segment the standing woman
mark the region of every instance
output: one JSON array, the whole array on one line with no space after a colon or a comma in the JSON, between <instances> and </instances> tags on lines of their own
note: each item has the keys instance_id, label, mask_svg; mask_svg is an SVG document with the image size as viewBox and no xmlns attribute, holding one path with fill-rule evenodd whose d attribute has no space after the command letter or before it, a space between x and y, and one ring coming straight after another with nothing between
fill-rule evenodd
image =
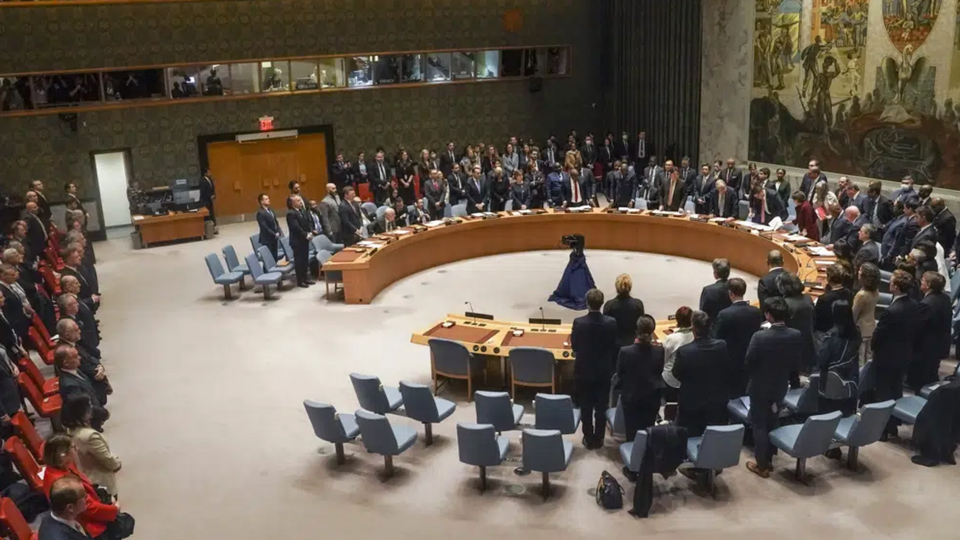
<instances>
[{"instance_id":1,"label":"standing woman","mask_svg":"<svg viewBox=\"0 0 960 540\"><path fill-rule=\"evenodd\" d=\"M483 158L481 163L482 171L485 175L492 171L495 166L495 164L499 159L496 148L493 145L489 145Z\"/></svg>"},{"instance_id":2,"label":"standing woman","mask_svg":"<svg viewBox=\"0 0 960 540\"><path fill-rule=\"evenodd\" d=\"M508 142L505 148L505 152L501 157L501 163L504 173L507 178L511 178L513 176L513 172L520 167L519 155L516 152L513 144Z\"/></svg>"},{"instance_id":3,"label":"standing woman","mask_svg":"<svg viewBox=\"0 0 960 540\"><path fill-rule=\"evenodd\" d=\"M833 326L826 336L818 357L820 401L818 413L841 411L845 417L856 413L858 397L857 385L859 374L859 352L861 348L861 337L853 318L850 303L845 300L837 300L832 306ZM834 374L844 381L854 382L853 388L839 395L833 395L827 392L827 384L830 374ZM828 457L840 457L839 448L828 452Z\"/></svg>"},{"instance_id":4,"label":"standing woman","mask_svg":"<svg viewBox=\"0 0 960 540\"><path fill-rule=\"evenodd\" d=\"M840 205L836 195L829 191L827 182L821 181L815 185L811 202L820 227L821 235L827 232L828 221L831 215L830 208L833 205Z\"/></svg>"},{"instance_id":5,"label":"standing woman","mask_svg":"<svg viewBox=\"0 0 960 540\"><path fill-rule=\"evenodd\" d=\"M527 165L529 158L530 152L530 148L529 144L525 143L521 147L522 149L518 156L518 162L517 169L524 173L527 169Z\"/></svg>"},{"instance_id":6,"label":"standing woman","mask_svg":"<svg viewBox=\"0 0 960 540\"><path fill-rule=\"evenodd\" d=\"M819 243L820 237L820 232L815 212L811 204L807 199L805 194L801 191L797 191L790 197L794 200L796 208L796 216L793 223L798 227L799 234Z\"/></svg>"},{"instance_id":7,"label":"standing woman","mask_svg":"<svg viewBox=\"0 0 960 540\"><path fill-rule=\"evenodd\" d=\"M577 147L575 142L572 141L568 143L568 148L565 154L564 161L564 165L567 170L577 170L579 171L582 166L583 162L581 154Z\"/></svg>"},{"instance_id":8,"label":"standing woman","mask_svg":"<svg viewBox=\"0 0 960 540\"><path fill-rule=\"evenodd\" d=\"M61 421L67 433L71 436L78 455L77 465L81 472L87 476L91 482L104 488L116 499L118 492L115 475L120 471L122 465L119 457L113 454L105 438L91 426L92 410L89 396L81 393L71 393L64 402L61 413Z\"/></svg>"},{"instance_id":9,"label":"standing woman","mask_svg":"<svg viewBox=\"0 0 960 540\"><path fill-rule=\"evenodd\" d=\"M650 315L642 315L637 322L637 338L633 344L621 348L618 356L616 374L616 388L620 390L627 441L633 441L638 430L646 429L653 425L660 407L661 391L663 384L662 375L665 355L663 347L653 342L656 323Z\"/></svg>"},{"instance_id":10,"label":"standing woman","mask_svg":"<svg viewBox=\"0 0 960 540\"><path fill-rule=\"evenodd\" d=\"M615 279L616 296L605 303L602 314L614 318L617 322L618 334L617 341L619 347L625 347L633 343L636 339L637 321L645 313L643 301L631 296L632 286L632 278L627 274L621 274Z\"/></svg>"},{"instance_id":11,"label":"standing woman","mask_svg":"<svg viewBox=\"0 0 960 540\"><path fill-rule=\"evenodd\" d=\"M476 152L473 146L467 145L464 150L463 155L460 162L461 166L461 170L467 173L473 170L473 166L477 163L477 159Z\"/></svg>"},{"instance_id":12,"label":"standing woman","mask_svg":"<svg viewBox=\"0 0 960 540\"><path fill-rule=\"evenodd\" d=\"M490 207L489 211L494 212L505 211L505 203L509 196L510 187L509 182L509 177L505 174L503 169L498 161L488 176L488 181L490 184Z\"/></svg>"},{"instance_id":13,"label":"standing woman","mask_svg":"<svg viewBox=\"0 0 960 540\"><path fill-rule=\"evenodd\" d=\"M880 270L875 264L867 262L861 265L859 272L860 289L853 298L852 314L862 339L859 355L859 362L861 366L872 359L871 341L876 325L876 308L879 298Z\"/></svg>"},{"instance_id":14,"label":"standing woman","mask_svg":"<svg viewBox=\"0 0 960 540\"><path fill-rule=\"evenodd\" d=\"M417 168L422 176L425 173L422 168L415 167L406 150L401 150L395 165L395 170L397 181L397 190L400 197L406 201L413 201L415 198L415 192L414 183L416 179ZM428 151L424 150L421 154L421 159L424 158L423 153ZM429 159L429 153L425 156Z\"/></svg>"}]
</instances>

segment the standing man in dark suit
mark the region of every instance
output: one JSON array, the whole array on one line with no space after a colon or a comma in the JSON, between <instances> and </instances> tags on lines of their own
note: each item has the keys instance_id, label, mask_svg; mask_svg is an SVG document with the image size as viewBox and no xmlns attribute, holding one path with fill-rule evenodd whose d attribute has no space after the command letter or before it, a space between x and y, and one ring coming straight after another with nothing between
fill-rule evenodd
<instances>
[{"instance_id":1,"label":"standing man in dark suit","mask_svg":"<svg viewBox=\"0 0 960 540\"><path fill-rule=\"evenodd\" d=\"M619 169L611 172L612 179L613 201L613 206L618 207L627 207L631 208L635 205L633 195L637 188L636 182L637 178L636 174L630 172L627 163L622 161L619 164Z\"/></svg>"},{"instance_id":2,"label":"standing man in dark suit","mask_svg":"<svg viewBox=\"0 0 960 540\"><path fill-rule=\"evenodd\" d=\"M353 245L363 238L362 234L363 228L363 220L361 216L361 208L354 202L355 194L354 188L349 186L343 190L343 197L339 209L339 213L341 225L341 241L345 246L349 246Z\"/></svg>"},{"instance_id":3,"label":"standing man in dark suit","mask_svg":"<svg viewBox=\"0 0 960 540\"><path fill-rule=\"evenodd\" d=\"M937 231L938 241L942 247L945 255L949 255L953 247L957 237L957 220L950 210L946 208L944 200L939 197L932 197L930 203L930 207L935 214L933 224Z\"/></svg>"},{"instance_id":4,"label":"standing man in dark suit","mask_svg":"<svg viewBox=\"0 0 960 540\"><path fill-rule=\"evenodd\" d=\"M215 234L218 234L214 208L214 204L216 197L216 192L215 183L212 174L212 170L208 167L200 181L199 190L199 199L201 203L209 212L207 219L213 222Z\"/></svg>"},{"instance_id":5,"label":"standing man in dark suit","mask_svg":"<svg viewBox=\"0 0 960 540\"><path fill-rule=\"evenodd\" d=\"M742 171L737 168L735 158L727 158L726 167L721 174L721 178L725 183L733 192L737 193L741 192L743 177Z\"/></svg>"},{"instance_id":6,"label":"standing man in dark suit","mask_svg":"<svg viewBox=\"0 0 960 540\"><path fill-rule=\"evenodd\" d=\"M935 271L927 271L922 276L920 290L924 296L919 305L920 319L915 349L916 354L908 368L907 383L917 395L922 387L938 381L941 361L949 357L951 341L952 305L951 297L943 292L946 282L945 276Z\"/></svg>"},{"instance_id":7,"label":"standing man in dark suit","mask_svg":"<svg viewBox=\"0 0 960 540\"><path fill-rule=\"evenodd\" d=\"M906 256L910 252L913 241L919 232L920 226L918 223L917 212L920 206L919 201L914 195L906 199L903 204L903 214L905 218L897 233L893 246L890 253L884 252L883 257L891 261L890 267L893 267L897 258Z\"/></svg>"},{"instance_id":8,"label":"standing man in dark suit","mask_svg":"<svg viewBox=\"0 0 960 540\"><path fill-rule=\"evenodd\" d=\"M637 140L632 144L631 161L638 165L646 163L649 157L657 151L652 141L647 136L646 132L641 131L638 133Z\"/></svg>"},{"instance_id":9,"label":"standing man in dark suit","mask_svg":"<svg viewBox=\"0 0 960 540\"><path fill-rule=\"evenodd\" d=\"M733 372L727 345L723 340L710 338L711 319L704 311L695 311L692 316L693 341L677 349L675 362L672 371L673 376L680 382L677 425L688 429L688 436L701 436L708 425L726 425L728 416L726 406L732 392L732 378Z\"/></svg>"},{"instance_id":10,"label":"standing man in dark suit","mask_svg":"<svg viewBox=\"0 0 960 540\"><path fill-rule=\"evenodd\" d=\"M827 178L820 170L819 160L813 159L808 162L808 171L803 176L799 190L807 196L807 200L813 201L812 192L817 183L821 181L827 182Z\"/></svg>"},{"instance_id":11,"label":"standing man in dark suit","mask_svg":"<svg viewBox=\"0 0 960 540\"><path fill-rule=\"evenodd\" d=\"M768 254L767 258L768 274L760 279L758 285L758 298L761 306L765 303L766 298L774 296L781 296L777 286L777 279L781 273L785 271L783 267L783 258L782 253L778 250L771 250Z\"/></svg>"},{"instance_id":12,"label":"standing man in dark suit","mask_svg":"<svg viewBox=\"0 0 960 540\"><path fill-rule=\"evenodd\" d=\"M567 207L577 207L589 204L590 200L589 193L589 188L585 184L578 170L574 168L565 173L561 173L560 181L561 181L562 206Z\"/></svg>"},{"instance_id":13,"label":"standing man in dark suit","mask_svg":"<svg viewBox=\"0 0 960 540\"><path fill-rule=\"evenodd\" d=\"M880 247L878 243L872 239L876 236L876 227L872 224L868 223L861 226L857 236L860 243L860 247L855 256L853 263L855 276L859 276L859 269L863 264L868 262L879 266L880 262Z\"/></svg>"},{"instance_id":14,"label":"standing man in dark suit","mask_svg":"<svg viewBox=\"0 0 960 540\"><path fill-rule=\"evenodd\" d=\"M439 157L439 168L445 178L448 178L452 174L454 165L459 163L455 150L455 143L451 141L446 144L445 150Z\"/></svg>"},{"instance_id":15,"label":"standing man in dark suit","mask_svg":"<svg viewBox=\"0 0 960 540\"><path fill-rule=\"evenodd\" d=\"M287 200L288 211L286 216L290 238L290 243L293 250L294 264L298 287L306 288L314 282L308 276L309 256L309 242L313 237L313 225L303 213L303 201L298 195L290 195Z\"/></svg>"},{"instance_id":16,"label":"standing man in dark suit","mask_svg":"<svg viewBox=\"0 0 960 540\"><path fill-rule=\"evenodd\" d=\"M344 161L343 151L337 153L335 161L331 166L331 173L330 171L331 182L336 186L336 190L338 191L347 185L349 181L350 165Z\"/></svg>"},{"instance_id":17,"label":"standing man in dark suit","mask_svg":"<svg viewBox=\"0 0 960 540\"><path fill-rule=\"evenodd\" d=\"M79 353L73 345L62 344L57 346L54 353L54 363L59 372L60 390L60 395L64 402L71 393L82 393L89 397L92 408L91 426L98 431L102 431L103 424L110 416L93 385L91 380L79 370L81 362Z\"/></svg>"},{"instance_id":18,"label":"standing man in dark suit","mask_svg":"<svg viewBox=\"0 0 960 540\"><path fill-rule=\"evenodd\" d=\"M57 322L56 332L60 337L60 344L74 347L78 354L80 361L78 372L84 376L94 391L100 404L105 407L109 396L112 392L112 388L107 377L106 371L99 358L95 357L91 351L82 343L82 332L77 322L73 318L63 317Z\"/></svg>"},{"instance_id":19,"label":"standing man in dark suit","mask_svg":"<svg viewBox=\"0 0 960 540\"><path fill-rule=\"evenodd\" d=\"M678 169L680 176L680 178L683 182L685 195L692 195L694 192L693 188L695 180L698 175L698 171L690 165L690 157L684 156L681 161L681 165Z\"/></svg>"},{"instance_id":20,"label":"standing man in dark suit","mask_svg":"<svg viewBox=\"0 0 960 540\"><path fill-rule=\"evenodd\" d=\"M650 201L656 200L657 194L664 177L664 169L658 166L657 156L651 156L646 167L642 170L642 174L638 171L640 163L634 164L634 170L638 176L637 191L639 196L643 196Z\"/></svg>"},{"instance_id":21,"label":"standing man in dark suit","mask_svg":"<svg viewBox=\"0 0 960 540\"><path fill-rule=\"evenodd\" d=\"M772 460L775 449L770 442L768 433L777 428L781 403L786 394L791 373L800 369L801 349L801 332L784 325L789 313L786 301L779 297L771 297L763 305L765 316L771 327L754 334L748 347L745 359L746 372L749 378L748 393L750 400L749 413L753 431L756 461L747 461L746 468L763 478L768 478L772 469Z\"/></svg>"},{"instance_id":22,"label":"standing man in dark suit","mask_svg":"<svg viewBox=\"0 0 960 540\"><path fill-rule=\"evenodd\" d=\"M26 262L30 265L43 256L43 252L46 245L47 237L47 229L39 215L39 207L37 203L33 202L27 202L25 206L24 220L27 225L27 235L24 240L26 245L27 251L31 260Z\"/></svg>"},{"instance_id":23,"label":"standing man in dark suit","mask_svg":"<svg viewBox=\"0 0 960 540\"><path fill-rule=\"evenodd\" d=\"M928 206L920 206L916 211L915 215L916 222L919 228L909 245L908 253L914 249L924 239L936 244L939 240L938 232L933 223L936 217L934 210Z\"/></svg>"},{"instance_id":24,"label":"standing man in dark suit","mask_svg":"<svg viewBox=\"0 0 960 540\"><path fill-rule=\"evenodd\" d=\"M10 355L6 349L0 348L0 431L9 427L10 418L21 409L21 396L17 379L19 372L15 362L12 361Z\"/></svg>"},{"instance_id":25,"label":"standing man in dark suit","mask_svg":"<svg viewBox=\"0 0 960 540\"><path fill-rule=\"evenodd\" d=\"M570 340L572 350L575 357L574 374L577 403L582 412L583 432L583 445L589 449L602 448L605 435L605 412L608 404L610 383L618 353L617 340L617 324L614 319L601 313L604 301L603 293L597 289L592 289L585 294L589 313L574 320Z\"/></svg>"},{"instance_id":26,"label":"standing man in dark suit","mask_svg":"<svg viewBox=\"0 0 960 540\"><path fill-rule=\"evenodd\" d=\"M52 215L49 203L43 192L44 187L42 180L33 180L31 183L31 190L37 194L37 203L39 210L38 215L45 224L49 225Z\"/></svg>"},{"instance_id":27,"label":"standing man in dark suit","mask_svg":"<svg viewBox=\"0 0 960 540\"><path fill-rule=\"evenodd\" d=\"M324 231L331 236L328 238L335 243L341 243L341 223L339 213L340 199L338 195L341 189L333 183L328 183L326 187L327 194L320 204L320 214Z\"/></svg>"},{"instance_id":28,"label":"standing man in dark suit","mask_svg":"<svg viewBox=\"0 0 960 540\"><path fill-rule=\"evenodd\" d=\"M258 201L260 206L257 212L257 220L259 227L259 240L260 244L266 246L270 251L276 261L278 258L278 243L283 234L275 214L270 207L270 199L267 194L261 193L258 197Z\"/></svg>"},{"instance_id":29,"label":"standing man in dark suit","mask_svg":"<svg viewBox=\"0 0 960 540\"><path fill-rule=\"evenodd\" d=\"M882 401L902 398L902 387L905 371L913 362L916 338L920 331L921 314L919 304L907 295L913 285L913 277L903 270L895 270L890 279L889 290L893 297L890 305L879 317L871 341L871 347L873 351L873 364L875 379L875 400ZM898 422L891 417L884 434L883 440L890 435L896 435Z\"/></svg>"},{"instance_id":30,"label":"standing man in dark suit","mask_svg":"<svg viewBox=\"0 0 960 540\"><path fill-rule=\"evenodd\" d=\"M695 207L695 213L702 215L710 214L710 203L712 198L712 194L716 186L716 183L711 174L709 164L704 163L701 167L698 175L694 177L691 193L693 196Z\"/></svg>"},{"instance_id":31,"label":"standing man in dark suit","mask_svg":"<svg viewBox=\"0 0 960 540\"><path fill-rule=\"evenodd\" d=\"M466 195L467 201L466 210L468 215L479 212L486 211L487 205L489 201L489 186L482 173L482 168L478 165L473 166L473 175L466 182Z\"/></svg>"},{"instance_id":32,"label":"standing man in dark suit","mask_svg":"<svg viewBox=\"0 0 960 540\"><path fill-rule=\"evenodd\" d=\"M699 306L701 311L705 312L710 317L711 325L715 323L719 312L732 304L729 295L729 291L727 282L730 272L730 265L728 260L723 258L719 258L714 260L712 264L715 283L703 287L701 294Z\"/></svg>"},{"instance_id":33,"label":"standing man in dark suit","mask_svg":"<svg viewBox=\"0 0 960 540\"><path fill-rule=\"evenodd\" d=\"M668 160L665 165L664 176L659 188L659 194L660 210L674 212L683 210L686 199L686 184L679 171L673 167L673 162Z\"/></svg>"},{"instance_id":34,"label":"standing man in dark suit","mask_svg":"<svg viewBox=\"0 0 960 540\"><path fill-rule=\"evenodd\" d=\"M731 363L730 377L731 381L731 398L746 395L747 379L745 368L745 360L747 348L754 334L759 331L764 319L761 310L744 300L747 287L745 281L739 278L730 278L728 282L729 295L732 303L730 307L725 308L718 314L715 327L715 337L726 342L727 348Z\"/></svg>"},{"instance_id":35,"label":"standing man in dark suit","mask_svg":"<svg viewBox=\"0 0 960 540\"><path fill-rule=\"evenodd\" d=\"M739 214L739 201L736 192L728 187L724 181L720 180L715 183L715 188L711 194L709 210L709 213L717 217L730 218L737 218Z\"/></svg>"},{"instance_id":36,"label":"standing man in dark suit","mask_svg":"<svg viewBox=\"0 0 960 540\"><path fill-rule=\"evenodd\" d=\"M429 172L430 179L423 184L423 196L426 200L426 210L432 220L438 220L443 218L446 204L444 197L444 185L442 177L442 173L438 170L434 169Z\"/></svg>"},{"instance_id":37,"label":"standing man in dark suit","mask_svg":"<svg viewBox=\"0 0 960 540\"><path fill-rule=\"evenodd\" d=\"M87 510L86 500L88 496L81 481L72 475L66 475L53 482L48 497L50 504L50 512L43 514L38 533L37 540L89 540L89 536L76 519Z\"/></svg>"},{"instance_id":38,"label":"standing man in dark suit","mask_svg":"<svg viewBox=\"0 0 960 540\"><path fill-rule=\"evenodd\" d=\"M384 151L378 150L375 156L375 161L367 168L369 173L370 183L370 188L373 193L375 201L378 206L383 205L389 196L390 188L391 174L390 165L384 160Z\"/></svg>"},{"instance_id":39,"label":"standing man in dark suit","mask_svg":"<svg viewBox=\"0 0 960 540\"><path fill-rule=\"evenodd\" d=\"M451 173L447 177L447 188L448 192L447 197L449 204L454 205L460 204L460 201L466 199L465 184L465 175L461 172L459 163L453 163Z\"/></svg>"},{"instance_id":40,"label":"standing man in dark suit","mask_svg":"<svg viewBox=\"0 0 960 540\"><path fill-rule=\"evenodd\" d=\"M630 154L630 149L629 136L627 132L623 131L619 140L615 142L614 149L615 159L618 159L624 162L631 162L635 159Z\"/></svg>"},{"instance_id":41,"label":"standing man in dark suit","mask_svg":"<svg viewBox=\"0 0 960 540\"><path fill-rule=\"evenodd\" d=\"M881 194L882 186L881 181L873 181L868 185L867 192L867 197L864 203L864 213L873 225L882 231L888 222L893 221L894 215L893 202L888 198Z\"/></svg>"},{"instance_id":42,"label":"standing man in dark suit","mask_svg":"<svg viewBox=\"0 0 960 540\"><path fill-rule=\"evenodd\" d=\"M17 282L19 276L16 267L3 263L0 267L0 292L4 298L2 310L5 317L21 340L26 340L34 311L27 298L26 293Z\"/></svg>"}]
</instances>

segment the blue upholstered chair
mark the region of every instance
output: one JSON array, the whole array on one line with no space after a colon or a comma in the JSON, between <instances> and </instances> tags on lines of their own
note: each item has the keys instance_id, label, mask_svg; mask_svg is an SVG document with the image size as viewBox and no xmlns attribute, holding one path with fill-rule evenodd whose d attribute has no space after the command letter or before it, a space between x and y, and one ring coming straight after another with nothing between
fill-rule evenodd
<instances>
[{"instance_id":1,"label":"blue upholstered chair","mask_svg":"<svg viewBox=\"0 0 960 540\"><path fill-rule=\"evenodd\" d=\"M841 444L849 446L848 459L848 467L852 470L856 470L859 448L878 442L886 427L895 405L895 400L887 400L887 401L869 404L862 408L859 415L852 415L841 419L834 433L835 440Z\"/></svg>"},{"instance_id":2,"label":"blue upholstered chair","mask_svg":"<svg viewBox=\"0 0 960 540\"><path fill-rule=\"evenodd\" d=\"M224 294L225 299L232 299L231 284L240 283L244 275L240 272L226 272L217 255L212 253L205 256L205 261L212 278L216 284L223 286Z\"/></svg>"},{"instance_id":3,"label":"blue upholstered chair","mask_svg":"<svg viewBox=\"0 0 960 540\"><path fill-rule=\"evenodd\" d=\"M318 253L322 250L327 251L332 254L335 254L343 250L344 246L343 244L339 244L332 242L325 234L321 234L314 237L311 241L313 245L315 252Z\"/></svg>"},{"instance_id":4,"label":"blue upholstered chair","mask_svg":"<svg viewBox=\"0 0 960 540\"><path fill-rule=\"evenodd\" d=\"M770 441L778 448L797 460L796 471L795 475L797 480L804 481L806 459L823 454L829 450L834 434L842 416L838 410L827 414L811 416L802 424L783 426L770 432Z\"/></svg>"},{"instance_id":5,"label":"blue upholstered chair","mask_svg":"<svg viewBox=\"0 0 960 540\"><path fill-rule=\"evenodd\" d=\"M626 469L634 473L639 473L640 469L646 449L647 437L647 431L641 430L636 433L634 441L630 442L626 442L620 445L619 449L622 460Z\"/></svg>"},{"instance_id":6,"label":"blue upholstered chair","mask_svg":"<svg viewBox=\"0 0 960 540\"><path fill-rule=\"evenodd\" d=\"M283 276L278 272L263 273L260 263L255 254L251 254L246 257L247 265L251 272L254 288L258 285L262 287L264 298L266 300L270 298L270 285L275 285L279 288Z\"/></svg>"},{"instance_id":7,"label":"blue upholstered chair","mask_svg":"<svg viewBox=\"0 0 960 540\"><path fill-rule=\"evenodd\" d=\"M454 403L445 399L434 397L428 386L401 381L399 390L402 398L407 417L420 422L424 424L425 430L426 445L430 446L433 442L432 423L439 423L453 414L456 408Z\"/></svg>"},{"instance_id":8,"label":"blue upholstered chair","mask_svg":"<svg viewBox=\"0 0 960 540\"><path fill-rule=\"evenodd\" d=\"M342 464L345 460L343 444L355 440L360 432L354 415L348 414L339 414L332 405L304 399L304 406L317 438L335 444L337 464Z\"/></svg>"},{"instance_id":9,"label":"blue upholstered chair","mask_svg":"<svg viewBox=\"0 0 960 540\"><path fill-rule=\"evenodd\" d=\"M875 377L873 371L873 360L867 362L860 368L858 380L858 393L861 398L866 393L875 389Z\"/></svg>"},{"instance_id":10,"label":"blue upholstered chair","mask_svg":"<svg viewBox=\"0 0 960 540\"><path fill-rule=\"evenodd\" d=\"M486 489L486 467L497 466L504 462L509 445L508 437L498 435L493 425L489 424L480 424L458 423L457 427L458 445L460 462L468 465L480 467L481 493Z\"/></svg>"},{"instance_id":11,"label":"blue upholstered chair","mask_svg":"<svg viewBox=\"0 0 960 540\"><path fill-rule=\"evenodd\" d=\"M571 397L567 395L557 394L546 394L538 393L535 397L535 427L539 430L557 430L564 434L574 434L580 425L581 417L580 409L574 408Z\"/></svg>"},{"instance_id":12,"label":"blue upholstered chair","mask_svg":"<svg viewBox=\"0 0 960 540\"><path fill-rule=\"evenodd\" d=\"M332 257L332 253L326 250L322 250L317 253L316 258L320 266L321 271L323 275L325 284L325 293L329 296L330 292L329 288L330 284L334 284L334 293L337 293L337 286L343 284L343 275L342 271L324 269L323 266Z\"/></svg>"},{"instance_id":13,"label":"blue upholstered chair","mask_svg":"<svg viewBox=\"0 0 960 540\"><path fill-rule=\"evenodd\" d=\"M365 202L361 204L361 210L365 212L370 216L374 215L377 211L377 205L372 202Z\"/></svg>"},{"instance_id":14,"label":"blue upholstered chair","mask_svg":"<svg viewBox=\"0 0 960 540\"><path fill-rule=\"evenodd\" d=\"M542 388L549 388L551 393L556 393L555 359L551 352L543 348L527 347L518 347L511 350L508 357L511 369L511 395L515 396L515 387L519 385Z\"/></svg>"},{"instance_id":15,"label":"blue upholstered chair","mask_svg":"<svg viewBox=\"0 0 960 540\"><path fill-rule=\"evenodd\" d=\"M393 474L393 457L401 454L412 446L416 442L417 434L415 429L405 426L393 426L385 416L360 409L355 413L364 446L369 452L384 455L385 475L389 479Z\"/></svg>"},{"instance_id":16,"label":"blue upholstered chair","mask_svg":"<svg viewBox=\"0 0 960 540\"><path fill-rule=\"evenodd\" d=\"M687 455L694 468L703 470L701 477L705 487L711 494L715 494L715 476L717 471L738 465L745 431L745 427L742 423L733 425L715 426L707 426L702 437L695 437L688 439L687 448Z\"/></svg>"},{"instance_id":17,"label":"blue upholstered chair","mask_svg":"<svg viewBox=\"0 0 960 540\"><path fill-rule=\"evenodd\" d=\"M928 398L931 393L938 388L943 385L948 383L950 381L944 380L933 383L927 385L921 388L920 395L924 398ZM954 377L960 377L960 362L958 365L954 373ZM955 275L960 273L958 270Z\"/></svg>"},{"instance_id":18,"label":"blue upholstered chair","mask_svg":"<svg viewBox=\"0 0 960 540\"><path fill-rule=\"evenodd\" d=\"M845 400L859 396L858 386L857 382L850 380L843 379L839 374L833 371L828 371L826 375L827 379L821 394L824 398L832 400Z\"/></svg>"},{"instance_id":19,"label":"blue upholstered chair","mask_svg":"<svg viewBox=\"0 0 960 540\"><path fill-rule=\"evenodd\" d=\"M542 484L544 501L548 497L550 487L549 474L566 470L571 458L573 446L570 442L563 440L561 433L557 430L524 429L522 433L522 449L523 469L542 473Z\"/></svg>"},{"instance_id":20,"label":"blue upholstered chair","mask_svg":"<svg viewBox=\"0 0 960 540\"><path fill-rule=\"evenodd\" d=\"M456 204L452 205L451 210L451 217L464 217L467 215L466 206L465 202L460 204Z\"/></svg>"},{"instance_id":21,"label":"blue upholstered chair","mask_svg":"<svg viewBox=\"0 0 960 540\"><path fill-rule=\"evenodd\" d=\"M285 258L292 263L294 262L294 253L288 236L284 236L279 239L280 252L281 250Z\"/></svg>"},{"instance_id":22,"label":"blue upholstered chair","mask_svg":"<svg viewBox=\"0 0 960 540\"><path fill-rule=\"evenodd\" d=\"M807 385L801 388L793 389L788 390L782 402L783 407L795 414L811 414L817 412L819 403L819 374L815 373L810 375Z\"/></svg>"},{"instance_id":23,"label":"blue upholstered chair","mask_svg":"<svg viewBox=\"0 0 960 540\"><path fill-rule=\"evenodd\" d=\"M520 422L524 413L524 409L522 405L512 403L509 394L505 392L476 391L474 395L476 402L476 409L477 423L493 425L497 433L516 429Z\"/></svg>"},{"instance_id":24,"label":"blue upholstered chair","mask_svg":"<svg viewBox=\"0 0 960 540\"><path fill-rule=\"evenodd\" d=\"M727 407L728 412L733 419L737 422L747 424L745 425L750 425L749 418L749 409L745 401L749 398L745 397L732 399L728 402Z\"/></svg>"},{"instance_id":25,"label":"blue upholstered chair","mask_svg":"<svg viewBox=\"0 0 960 540\"><path fill-rule=\"evenodd\" d=\"M239 261L237 254L233 246L228 244L222 248L222 251L228 270L232 272L239 272L245 275L250 275L250 270L247 264L244 264ZM245 286L244 279L241 279L240 284L241 291Z\"/></svg>"},{"instance_id":26,"label":"blue upholstered chair","mask_svg":"<svg viewBox=\"0 0 960 540\"><path fill-rule=\"evenodd\" d=\"M606 412L606 420L613 436L624 437L626 432L622 404L622 399L618 398L616 407L608 408Z\"/></svg>"},{"instance_id":27,"label":"blue upholstered chair","mask_svg":"<svg viewBox=\"0 0 960 540\"><path fill-rule=\"evenodd\" d=\"M484 359L473 355L465 346L458 342L439 338L431 338L428 343L431 352L432 376L434 383L434 391L435 395L443 384L438 380L442 377L446 379L465 379L467 383L468 400L473 396L472 380L475 374L480 371L484 371Z\"/></svg>"},{"instance_id":28,"label":"blue upholstered chair","mask_svg":"<svg viewBox=\"0 0 960 540\"><path fill-rule=\"evenodd\" d=\"M351 373L350 378L360 405L364 409L379 414L385 414L398 410L403 404L402 395L397 388L383 386L378 377L363 374Z\"/></svg>"},{"instance_id":29,"label":"blue upholstered chair","mask_svg":"<svg viewBox=\"0 0 960 540\"><path fill-rule=\"evenodd\" d=\"M250 236L250 240L253 251L255 253L259 256L259 249L262 245L259 240L259 233L255 233Z\"/></svg>"},{"instance_id":30,"label":"blue upholstered chair","mask_svg":"<svg viewBox=\"0 0 960 540\"><path fill-rule=\"evenodd\" d=\"M290 259L291 264L279 266L267 247L261 246L258 250L260 258L263 263L265 272L270 273L279 273L284 277L292 280L295 276L294 272L295 268Z\"/></svg>"},{"instance_id":31,"label":"blue upholstered chair","mask_svg":"<svg viewBox=\"0 0 960 540\"><path fill-rule=\"evenodd\" d=\"M892 415L903 422L910 425L915 424L918 416L920 412L927 403L927 399L922 396L906 396L896 400Z\"/></svg>"}]
</instances>

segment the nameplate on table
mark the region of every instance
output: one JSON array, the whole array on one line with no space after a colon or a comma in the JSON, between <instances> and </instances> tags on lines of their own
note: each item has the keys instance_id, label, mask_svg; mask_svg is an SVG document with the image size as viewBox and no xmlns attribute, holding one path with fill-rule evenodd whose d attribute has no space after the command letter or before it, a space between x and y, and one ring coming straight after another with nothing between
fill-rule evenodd
<instances>
[{"instance_id":1,"label":"nameplate on table","mask_svg":"<svg viewBox=\"0 0 960 540\"><path fill-rule=\"evenodd\" d=\"M445 225L445 222L441 220L435 220L433 221L429 221L424 225L428 228L433 228Z\"/></svg>"},{"instance_id":2,"label":"nameplate on table","mask_svg":"<svg viewBox=\"0 0 960 540\"><path fill-rule=\"evenodd\" d=\"M783 237L786 241L791 242L808 242L811 240L803 235L793 234L788 234Z\"/></svg>"},{"instance_id":3,"label":"nameplate on table","mask_svg":"<svg viewBox=\"0 0 960 540\"><path fill-rule=\"evenodd\" d=\"M397 236L397 237L413 233L413 231L405 229L399 229L391 231L384 233L384 234L393 236Z\"/></svg>"}]
</instances>

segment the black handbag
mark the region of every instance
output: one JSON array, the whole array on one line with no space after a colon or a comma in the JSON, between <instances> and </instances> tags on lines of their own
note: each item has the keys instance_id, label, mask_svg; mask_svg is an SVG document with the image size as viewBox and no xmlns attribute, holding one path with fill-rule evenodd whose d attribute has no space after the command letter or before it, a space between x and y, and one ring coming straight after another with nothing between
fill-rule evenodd
<instances>
[{"instance_id":1,"label":"black handbag","mask_svg":"<svg viewBox=\"0 0 960 540\"><path fill-rule=\"evenodd\" d=\"M121 540L133 535L135 526L135 519L129 513L123 512L119 512L115 520L109 524L105 533L105 536L111 540Z\"/></svg>"}]
</instances>

